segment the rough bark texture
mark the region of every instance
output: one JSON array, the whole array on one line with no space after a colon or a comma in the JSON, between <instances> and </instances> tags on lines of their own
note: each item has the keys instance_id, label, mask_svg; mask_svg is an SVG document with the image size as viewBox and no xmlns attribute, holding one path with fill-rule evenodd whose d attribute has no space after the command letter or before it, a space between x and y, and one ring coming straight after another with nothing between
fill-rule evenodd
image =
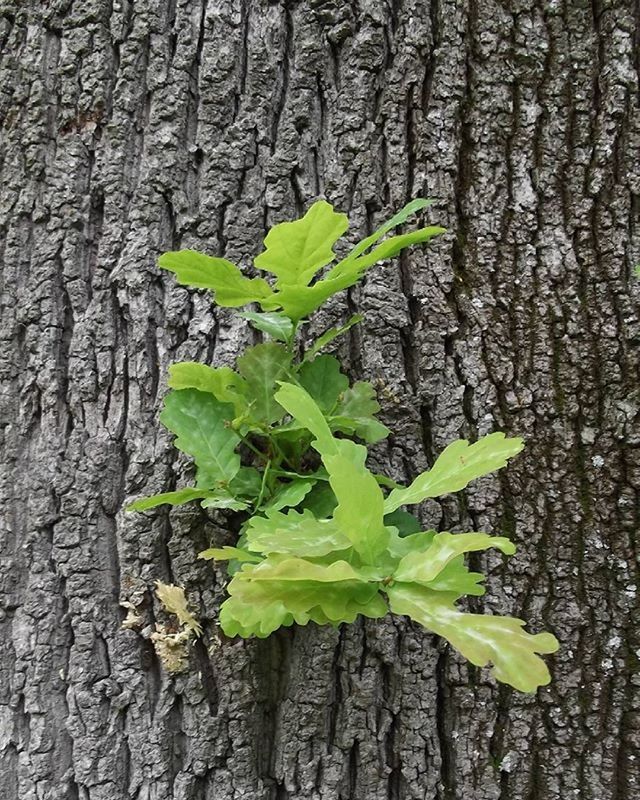
<instances>
[{"instance_id":1,"label":"rough bark texture","mask_svg":"<svg viewBox=\"0 0 640 800\"><path fill-rule=\"evenodd\" d=\"M640 486L639 287L630 270L640 254L640 151L638 6L629 0L474 2L391 0L273 2L245 0L0 0L0 240L2 267L2 490L0 706L0 796L9 800L284 800L557 800L623 800L638 796L639 719L635 544ZM424 631L399 619L354 624L338 632L313 626L284 631L262 642L221 641L214 622L224 577L193 557L200 548L229 536L196 508L137 515L121 512L125 500L171 487L189 475L157 420L169 363L183 358L230 364L251 335L227 310L213 309L205 294L181 289L154 265L162 250L188 246L249 264L268 226L302 211L319 195L350 215L353 240L417 194L439 199L429 217L451 231L429 249L372 272L362 287L338 298L314 327L364 308L367 319L340 350L354 377L376 380L392 438L373 458L400 480L427 466L450 439L500 429L526 437L528 448L506 473L422 509L423 522L449 529L503 531L518 542L519 554L506 565L489 555L489 592L477 607L526 618L532 631L548 627L562 640L551 686L529 697L499 686ZM207 633L191 652L189 670L174 678L165 673L148 638L155 622L170 623L151 591L156 578L182 584ZM122 628L126 601L138 604L143 630Z\"/></svg>"}]
</instances>

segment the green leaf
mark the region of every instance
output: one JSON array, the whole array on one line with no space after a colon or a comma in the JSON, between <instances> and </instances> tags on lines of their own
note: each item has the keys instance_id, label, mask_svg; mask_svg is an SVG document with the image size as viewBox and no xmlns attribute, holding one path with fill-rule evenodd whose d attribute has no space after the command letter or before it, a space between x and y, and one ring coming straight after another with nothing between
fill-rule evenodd
<instances>
[{"instance_id":1,"label":"green leaf","mask_svg":"<svg viewBox=\"0 0 640 800\"><path fill-rule=\"evenodd\" d=\"M405 247L418 242L424 242L443 232L442 228L432 227L401 236L393 237L382 244L370 254L353 259L348 258L336 265L327 275L325 279L316 281L312 286L285 286L271 298L274 307L280 306L293 320L301 320L321 305L334 294L355 284L362 276L366 270L379 261L392 257Z\"/></svg>"},{"instance_id":2,"label":"green leaf","mask_svg":"<svg viewBox=\"0 0 640 800\"><path fill-rule=\"evenodd\" d=\"M406 537L421 530L421 523L411 514L402 510L397 510L389 514L385 514L384 521L385 526L392 526L397 527L400 537Z\"/></svg>"},{"instance_id":3,"label":"green leaf","mask_svg":"<svg viewBox=\"0 0 640 800\"><path fill-rule=\"evenodd\" d=\"M505 466L508 459L521 451L525 447L521 438L505 438L505 433L497 432L486 436L471 446L466 440L459 440L450 444L438 458L431 470L423 473L416 478L409 487L392 490L385 503L385 511L388 513L405 504L416 504L427 498L458 491L466 487L469 482Z\"/></svg>"},{"instance_id":4,"label":"green leaf","mask_svg":"<svg viewBox=\"0 0 640 800\"><path fill-rule=\"evenodd\" d=\"M248 508L248 504L245 502L236 498L231 494L223 489L219 489L213 494L202 501L201 508L213 508L239 511Z\"/></svg>"},{"instance_id":5,"label":"green leaf","mask_svg":"<svg viewBox=\"0 0 640 800\"><path fill-rule=\"evenodd\" d=\"M406 221L407 219L418 211L433 204L434 201L430 199L416 198L408 203L392 217L380 227L371 235L363 240L351 250L347 257L349 259L357 258L374 244L388 232Z\"/></svg>"},{"instance_id":6,"label":"green leaf","mask_svg":"<svg viewBox=\"0 0 640 800\"><path fill-rule=\"evenodd\" d=\"M391 431L385 425L372 418L352 418L341 416L331 416L329 419L331 430L354 435L366 442L372 444L382 440L388 436Z\"/></svg>"},{"instance_id":7,"label":"green leaf","mask_svg":"<svg viewBox=\"0 0 640 800\"><path fill-rule=\"evenodd\" d=\"M402 537L397 534L390 536L388 548L390 553L396 558L399 559L414 551L423 552L430 546L436 534L436 531L421 531ZM391 529L397 531L397 527Z\"/></svg>"},{"instance_id":8,"label":"green leaf","mask_svg":"<svg viewBox=\"0 0 640 800\"><path fill-rule=\"evenodd\" d=\"M465 553L483 550L493 547L500 549L503 553L512 555L516 549L514 544L508 539L504 537L492 537L485 533L476 532L453 534L446 532L436 534L433 540L427 549L423 551L413 551L404 556L398 565L393 578L398 581L426 584L434 580L450 561Z\"/></svg>"},{"instance_id":9,"label":"green leaf","mask_svg":"<svg viewBox=\"0 0 640 800\"><path fill-rule=\"evenodd\" d=\"M333 518L340 528L350 540L354 548L365 564L375 564L377 558L386 548L389 539L389 535L383 523L383 510L384 498L375 478L364 465L365 450L351 441L337 441L338 451L335 455L320 453L329 474L329 482L338 502L333 514Z\"/></svg>"},{"instance_id":10,"label":"green leaf","mask_svg":"<svg viewBox=\"0 0 640 800\"><path fill-rule=\"evenodd\" d=\"M267 517L253 517L250 521L247 530L247 545L249 549L265 553L284 553L305 557L318 557L349 549L352 543L340 530L334 521L317 519L307 508L301 513L291 510L286 514L275 512L269 512Z\"/></svg>"},{"instance_id":11,"label":"green leaf","mask_svg":"<svg viewBox=\"0 0 640 800\"><path fill-rule=\"evenodd\" d=\"M394 584L386 589L391 609L394 613L407 615L431 631L443 637L466 658L478 667L493 663L492 673L497 680L506 683L523 692L534 692L539 686L548 684L551 679L545 663L535 653L549 654L557 651L559 645L555 637L549 633L529 634L522 629L525 624L522 620L506 617L462 613L455 608L449 595L413 585Z\"/></svg>"},{"instance_id":12,"label":"green leaf","mask_svg":"<svg viewBox=\"0 0 640 800\"><path fill-rule=\"evenodd\" d=\"M328 583L347 581L368 582L368 578L344 560L338 560L326 565L311 562L296 556L277 558L271 556L262 561L259 565L247 567L237 574L236 579L256 581L304 581Z\"/></svg>"},{"instance_id":13,"label":"green leaf","mask_svg":"<svg viewBox=\"0 0 640 800\"><path fill-rule=\"evenodd\" d=\"M336 441L333 436L323 414L317 405L306 391L300 387L289 383L281 383L280 388L275 394L275 398L282 407L298 422L311 432L316 439L317 449L321 448L326 452L337 452Z\"/></svg>"},{"instance_id":14,"label":"green leaf","mask_svg":"<svg viewBox=\"0 0 640 800\"><path fill-rule=\"evenodd\" d=\"M307 285L319 269L334 260L333 245L348 228L348 219L346 215L334 212L330 204L322 199L313 204L301 219L291 222L283 222L273 227L266 236L265 241L266 250L255 259L256 266L277 276L276 287L284 285Z\"/></svg>"},{"instance_id":15,"label":"green leaf","mask_svg":"<svg viewBox=\"0 0 640 800\"><path fill-rule=\"evenodd\" d=\"M262 313L248 312L244 312L239 315L250 321L259 330L266 333L274 339L281 341L288 344L290 343L294 333L294 325L290 318L281 312L266 312Z\"/></svg>"},{"instance_id":16,"label":"green leaf","mask_svg":"<svg viewBox=\"0 0 640 800\"><path fill-rule=\"evenodd\" d=\"M252 499L258 496L260 492L262 483L262 475L256 468L252 467L241 466L237 474L229 484L229 490L235 497L239 496Z\"/></svg>"},{"instance_id":17,"label":"green leaf","mask_svg":"<svg viewBox=\"0 0 640 800\"><path fill-rule=\"evenodd\" d=\"M164 253L159 259L159 266L175 273L178 283L214 291L216 303L221 306L236 307L271 297L273 293L267 282L261 278L249 279L243 276L238 267L225 259L212 257L190 250Z\"/></svg>"},{"instance_id":18,"label":"green leaf","mask_svg":"<svg viewBox=\"0 0 640 800\"><path fill-rule=\"evenodd\" d=\"M359 381L345 391L336 410L335 414L347 417L372 417L380 410L380 406L377 400L376 392L371 382Z\"/></svg>"},{"instance_id":19,"label":"green leaf","mask_svg":"<svg viewBox=\"0 0 640 800\"><path fill-rule=\"evenodd\" d=\"M299 371L299 381L301 385L313 398L322 411L328 413L336 406L339 395L349 388L349 380L341 371L340 363L335 357L328 355L320 355L312 361L303 363Z\"/></svg>"},{"instance_id":20,"label":"green leaf","mask_svg":"<svg viewBox=\"0 0 640 800\"><path fill-rule=\"evenodd\" d=\"M246 381L229 367L222 367L214 368L198 362L180 362L169 365L169 376L168 385L175 390L191 388L213 394L220 402L233 404L235 416L239 416L245 413L247 408L247 386Z\"/></svg>"},{"instance_id":21,"label":"green leaf","mask_svg":"<svg viewBox=\"0 0 640 800\"><path fill-rule=\"evenodd\" d=\"M267 342L247 349L237 362L238 370L247 382L250 401L250 413L253 418L268 425L277 421L284 416L284 411L275 398L276 383L287 376L291 368L291 355L283 345L272 342Z\"/></svg>"},{"instance_id":22,"label":"green leaf","mask_svg":"<svg viewBox=\"0 0 640 800\"><path fill-rule=\"evenodd\" d=\"M369 443L374 443L383 439L390 434L389 429L372 416L380 410L374 387L368 382L356 382L351 388L345 391L330 419L330 425L333 430L355 435Z\"/></svg>"},{"instance_id":23,"label":"green leaf","mask_svg":"<svg viewBox=\"0 0 640 800\"><path fill-rule=\"evenodd\" d=\"M163 504L169 504L173 506L179 506L191 501L208 497L212 494L209 490L190 487L171 492L159 494L141 499L134 502L127 506L127 511L145 511L156 507Z\"/></svg>"},{"instance_id":24,"label":"green leaf","mask_svg":"<svg viewBox=\"0 0 640 800\"><path fill-rule=\"evenodd\" d=\"M341 326L331 328L322 333L312 346L305 354L304 361L309 361L313 359L316 354L336 338L343 334L355 325L361 322L365 317L360 314L353 314L346 323Z\"/></svg>"},{"instance_id":25,"label":"green leaf","mask_svg":"<svg viewBox=\"0 0 640 800\"><path fill-rule=\"evenodd\" d=\"M359 614L372 618L381 618L387 613L387 605L374 584L353 581L329 582L294 581L254 581L242 580L236 575L227 587L230 596L223 604L220 611L220 623L225 635L247 637L254 635L263 638L278 628L296 623L302 625L314 620L320 624L346 622L353 622Z\"/></svg>"},{"instance_id":26,"label":"green leaf","mask_svg":"<svg viewBox=\"0 0 640 800\"><path fill-rule=\"evenodd\" d=\"M320 482L315 485L311 491L305 498L302 504L303 508L309 510L317 519L323 519L331 516L337 504L336 498L329 484L325 482Z\"/></svg>"},{"instance_id":27,"label":"green leaf","mask_svg":"<svg viewBox=\"0 0 640 800\"><path fill-rule=\"evenodd\" d=\"M236 433L228 427L233 414L232 406L219 402L213 395L194 389L185 389L171 391L165 398L164 409L160 415L160 420L176 437L174 444L180 450L193 457L198 468L198 484L208 483L201 488L209 488L217 482L229 482L237 474L240 467L240 456L233 451L240 440Z\"/></svg>"},{"instance_id":28,"label":"green leaf","mask_svg":"<svg viewBox=\"0 0 640 800\"><path fill-rule=\"evenodd\" d=\"M221 548L210 548L198 553L198 558L205 560L214 560L218 561L231 560L235 560L241 563L259 563L262 559L262 557L237 547L226 546Z\"/></svg>"},{"instance_id":29,"label":"green leaf","mask_svg":"<svg viewBox=\"0 0 640 800\"><path fill-rule=\"evenodd\" d=\"M337 280L350 275L355 275L359 276L376 263L395 257L399 253L408 246L419 243L427 242L432 238L445 232L445 229L437 226L432 226L407 233L391 237L367 253L356 258L349 256L330 270L326 277L326 281Z\"/></svg>"},{"instance_id":30,"label":"green leaf","mask_svg":"<svg viewBox=\"0 0 640 800\"><path fill-rule=\"evenodd\" d=\"M297 506L311 490L315 482L307 480L294 480L287 484L281 484L281 488L277 492L269 501L265 507L265 511L277 511L283 508Z\"/></svg>"},{"instance_id":31,"label":"green leaf","mask_svg":"<svg viewBox=\"0 0 640 800\"><path fill-rule=\"evenodd\" d=\"M457 599L466 595L481 596L485 593L485 588L479 585L486 577L481 573L471 572L464 563L464 555L450 561L434 579L424 585L433 590L452 594Z\"/></svg>"}]
</instances>

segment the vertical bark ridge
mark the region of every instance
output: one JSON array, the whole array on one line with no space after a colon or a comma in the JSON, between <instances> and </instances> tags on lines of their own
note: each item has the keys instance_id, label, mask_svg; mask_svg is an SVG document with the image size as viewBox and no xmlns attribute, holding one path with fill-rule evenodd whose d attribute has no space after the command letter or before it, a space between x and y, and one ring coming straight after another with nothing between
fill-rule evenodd
<instances>
[{"instance_id":1,"label":"vertical bark ridge","mask_svg":"<svg viewBox=\"0 0 640 800\"><path fill-rule=\"evenodd\" d=\"M9 798L232 800L342 800L627 798L638 794L637 608L638 452L638 282L630 276L640 247L638 10L631 2L591 3L320 2L106 1L8 2L0 6L0 239L2 318L0 624L0 794ZM488 572L488 595L473 609L523 616L531 629L553 628L564 646L551 661L555 681L532 698L499 686L416 626L402 620L360 621L337 632L313 627L282 631L266 641L227 641L214 625L225 576L194 558L209 542L233 542L221 521L191 507L136 516L121 512L125 500L185 483L189 469L157 422L169 362L190 359L231 364L251 334L203 294L180 288L154 264L162 250L189 246L249 265L268 226L301 211L319 192L351 216L353 241L414 195L435 196L439 204L427 215L451 231L438 245L371 272L363 286L333 300L310 327L317 331L363 308L367 319L340 348L355 375L375 381L393 437L372 454L372 463L403 481L427 466L450 439L501 430L525 436L528 447L507 473L419 509L424 525L502 532L517 541L519 552L506 568L495 554L477 560ZM190 654L189 670L173 678L164 671L148 636L170 622L152 592L156 579L182 583L207 632ZM120 627L130 601L142 620L137 629Z\"/></svg>"}]
</instances>

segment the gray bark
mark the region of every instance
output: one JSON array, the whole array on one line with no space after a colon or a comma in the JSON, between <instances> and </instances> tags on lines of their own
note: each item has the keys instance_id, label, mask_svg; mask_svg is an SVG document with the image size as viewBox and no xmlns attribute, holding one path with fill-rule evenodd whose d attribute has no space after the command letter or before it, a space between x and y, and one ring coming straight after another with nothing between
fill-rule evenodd
<instances>
[{"instance_id":1,"label":"gray bark","mask_svg":"<svg viewBox=\"0 0 640 800\"><path fill-rule=\"evenodd\" d=\"M639 258L640 121L638 7L629 0L552 2L309 0L293 3L240 0L0 0L0 239L2 270L2 472L0 672L0 796L9 800L241 800L557 800L624 800L638 795L639 720L636 567L640 480L639 287L631 268ZM124 501L183 483L189 472L157 420L169 363L186 358L230 365L250 335L228 310L213 309L207 296L181 288L154 264L163 250L188 246L248 264L269 225L301 212L319 195L350 216L353 241L418 194L439 199L429 216L451 231L429 249L372 271L362 287L336 299L313 328L363 308L367 320L340 349L354 377L376 380L392 440L374 451L373 462L402 481L427 466L450 439L499 429L526 437L527 449L506 472L421 509L423 522L452 530L481 529L512 535L520 550L506 565L494 555L477 560L489 572L488 593L475 607L526 618L530 630L552 629L563 645L551 662L554 683L530 697L498 685L423 630L401 619L360 622L337 631L314 626L285 630L264 641L225 641L214 625L225 577L194 558L197 550L230 537L197 507L139 515L122 513ZM205 631L182 675L166 674L147 635L170 621L152 592L155 579L182 584ZM138 604L143 629L123 629L124 601Z\"/></svg>"}]
</instances>

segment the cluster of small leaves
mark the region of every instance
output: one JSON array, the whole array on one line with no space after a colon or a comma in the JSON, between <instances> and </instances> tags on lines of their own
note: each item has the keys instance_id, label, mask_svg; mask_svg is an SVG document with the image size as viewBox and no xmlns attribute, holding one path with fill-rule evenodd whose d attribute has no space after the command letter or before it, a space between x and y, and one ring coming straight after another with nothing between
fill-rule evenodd
<instances>
[{"instance_id":1,"label":"cluster of small leaves","mask_svg":"<svg viewBox=\"0 0 640 800\"><path fill-rule=\"evenodd\" d=\"M262 310L242 313L267 339L245 351L234 369L189 362L172 365L161 422L175 435L175 446L193 458L196 469L195 485L137 501L130 507L141 512L167 502L175 506L197 499L203 507L246 512L236 546L207 549L199 557L229 562L228 598L221 607L220 623L227 636L265 637L283 625L314 623L337 625L355 620L358 615L379 619L390 611L406 615L446 639L474 665L492 664L495 678L528 693L550 680L547 667L537 654L554 652L559 644L550 633L525 633L522 620L462 612L455 604L463 596L484 594L482 574L469 571L464 554L493 547L511 555L516 549L508 539L478 532L460 533L425 531L403 507L464 488L472 480L500 468L523 448L522 440L494 432L472 445L463 439L448 446L430 469L405 487L366 468L367 446L385 438L390 432L376 417L379 407L372 384L362 381L351 384L336 357L320 353L324 347L362 319L357 314L341 327L326 330L305 353L295 337L303 320L334 294L354 284L374 264L392 257L411 244L427 241L444 231L434 226L384 238L390 231L430 202L414 200L338 262L333 248L348 226L346 215L336 213L326 201L317 201L301 219L276 225L265 238L265 249L253 263L273 278L248 278L231 262L187 250L162 255L160 265L174 272L180 283L212 290L219 305L235 307L257 303Z\"/></svg>"}]
</instances>

